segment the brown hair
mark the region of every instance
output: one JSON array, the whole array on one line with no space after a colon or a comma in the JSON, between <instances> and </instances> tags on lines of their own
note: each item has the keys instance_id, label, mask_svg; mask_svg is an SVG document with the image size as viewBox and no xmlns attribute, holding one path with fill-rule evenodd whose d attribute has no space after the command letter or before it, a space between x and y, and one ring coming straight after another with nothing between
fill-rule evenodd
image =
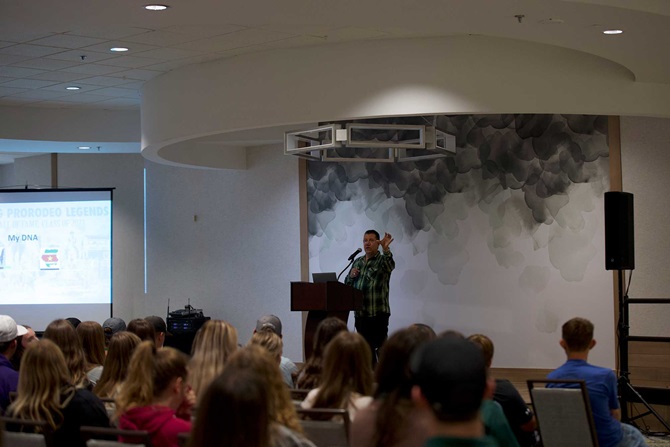
<instances>
[{"instance_id":1,"label":"brown hair","mask_svg":"<svg viewBox=\"0 0 670 447\"><path fill-rule=\"evenodd\" d=\"M143 319L132 319L128 324L126 330L135 334L143 341L152 341L155 345L155 330L153 324Z\"/></svg>"},{"instance_id":2,"label":"brown hair","mask_svg":"<svg viewBox=\"0 0 670 447\"><path fill-rule=\"evenodd\" d=\"M319 389L313 404L313 408L347 408L352 393L357 393L366 396L371 395L373 390L373 379L371 367L371 351L365 339L359 333L341 332L328 344L324 353L323 371Z\"/></svg>"},{"instance_id":3,"label":"brown hair","mask_svg":"<svg viewBox=\"0 0 670 447\"><path fill-rule=\"evenodd\" d=\"M591 341L593 340L594 326L589 320L579 317L575 317L563 324L562 329L562 339L564 340L568 350L574 352L579 352L587 350L590 346Z\"/></svg>"},{"instance_id":4,"label":"brown hair","mask_svg":"<svg viewBox=\"0 0 670 447\"><path fill-rule=\"evenodd\" d=\"M48 339L55 343L60 349L65 358L72 382L77 387L86 387L89 383L86 376L85 357L80 341L72 324L66 320L62 319L57 319L50 323L44 332L43 339Z\"/></svg>"},{"instance_id":5,"label":"brown hair","mask_svg":"<svg viewBox=\"0 0 670 447\"><path fill-rule=\"evenodd\" d=\"M296 387L300 389L313 389L318 387L321 376L323 357L323 353L327 344L340 332L348 331L347 325L341 319L334 317L328 317L318 324L314 338L312 353L298 375Z\"/></svg>"},{"instance_id":6,"label":"brown hair","mask_svg":"<svg viewBox=\"0 0 670 447\"><path fill-rule=\"evenodd\" d=\"M86 370L89 370L99 365L103 365L105 361L105 340L103 328L100 324L94 321L84 321L77 326L76 331L78 337L81 343L85 358L86 366Z\"/></svg>"},{"instance_id":7,"label":"brown hair","mask_svg":"<svg viewBox=\"0 0 670 447\"><path fill-rule=\"evenodd\" d=\"M70 376L65 358L56 344L46 338L38 343L34 343L26 348L22 361L23 366L19 373L19 380L16 399L7 410L8 415L25 419L46 421L52 429L57 429L63 422L63 409L69 402L74 395L75 389L70 383ZM62 321L74 330L68 321Z\"/></svg>"},{"instance_id":8,"label":"brown hair","mask_svg":"<svg viewBox=\"0 0 670 447\"><path fill-rule=\"evenodd\" d=\"M493 343L491 339L485 335L481 334L472 334L466 339L472 342L480 348L484 356L487 368L491 368L492 361L494 354L494 347Z\"/></svg>"},{"instance_id":9,"label":"brown hair","mask_svg":"<svg viewBox=\"0 0 670 447\"><path fill-rule=\"evenodd\" d=\"M169 387L172 381L177 378L187 379L186 356L175 349L166 347L156 350L153 340L141 341L131 358L126 379L116 400L116 413L117 417L132 408L150 405L156 398L161 396Z\"/></svg>"},{"instance_id":10,"label":"brown hair","mask_svg":"<svg viewBox=\"0 0 670 447\"><path fill-rule=\"evenodd\" d=\"M190 384L196 395L196 399L199 399L202 393L212 381L216 377L223 371L224 366L233 352L237 350L238 339L236 330L231 324L221 320L209 320L198 331L195 337L192 348L192 357L188 364Z\"/></svg>"},{"instance_id":11,"label":"brown hair","mask_svg":"<svg viewBox=\"0 0 670 447\"><path fill-rule=\"evenodd\" d=\"M279 362L281 358L283 350L283 343L281 338L270 328L265 328L260 331L255 332L250 339L249 344L255 344L267 349L270 354Z\"/></svg>"},{"instance_id":12,"label":"brown hair","mask_svg":"<svg viewBox=\"0 0 670 447\"><path fill-rule=\"evenodd\" d=\"M225 371L234 370L238 374L246 374L250 372L254 372L260 374L266 382L270 392L271 405L270 408L270 419L299 433L303 431L297 416L295 406L292 402L288 388L284 382L277 363L266 349L256 345L249 345L235 352L230 358L224 369Z\"/></svg>"},{"instance_id":13,"label":"brown hair","mask_svg":"<svg viewBox=\"0 0 670 447\"><path fill-rule=\"evenodd\" d=\"M114 334L111 338L109 344L109 348L101 376L94 388L94 393L100 397L108 398L112 397L116 394L118 385L125 381L130 360L135 349L139 345L141 341L135 334L125 331Z\"/></svg>"}]
</instances>

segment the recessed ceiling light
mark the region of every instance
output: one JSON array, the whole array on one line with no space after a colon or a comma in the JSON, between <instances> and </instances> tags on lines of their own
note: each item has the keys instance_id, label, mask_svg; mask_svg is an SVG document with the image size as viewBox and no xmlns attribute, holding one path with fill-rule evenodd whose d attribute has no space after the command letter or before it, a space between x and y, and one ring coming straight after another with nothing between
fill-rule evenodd
<instances>
[{"instance_id":1,"label":"recessed ceiling light","mask_svg":"<svg viewBox=\"0 0 670 447\"><path fill-rule=\"evenodd\" d=\"M158 4L150 4L144 6L144 9L152 11L162 11L168 9L169 6L168 5Z\"/></svg>"},{"instance_id":2,"label":"recessed ceiling light","mask_svg":"<svg viewBox=\"0 0 670 447\"><path fill-rule=\"evenodd\" d=\"M92 148L89 146L79 146L78 149L83 150L87 150Z\"/></svg>"},{"instance_id":3,"label":"recessed ceiling light","mask_svg":"<svg viewBox=\"0 0 670 447\"><path fill-rule=\"evenodd\" d=\"M114 47L110 48L110 51L115 52L124 52L129 51L129 48L125 47Z\"/></svg>"},{"instance_id":4,"label":"recessed ceiling light","mask_svg":"<svg viewBox=\"0 0 670 447\"><path fill-rule=\"evenodd\" d=\"M67 90L72 90L70 91L79 90L82 88L78 86L68 86L64 88Z\"/></svg>"},{"instance_id":5,"label":"recessed ceiling light","mask_svg":"<svg viewBox=\"0 0 670 447\"><path fill-rule=\"evenodd\" d=\"M613 35L622 34L623 32L623 30L617 29L607 29L609 30L604 30L603 33L607 35Z\"/></svg>"}]
</instances>

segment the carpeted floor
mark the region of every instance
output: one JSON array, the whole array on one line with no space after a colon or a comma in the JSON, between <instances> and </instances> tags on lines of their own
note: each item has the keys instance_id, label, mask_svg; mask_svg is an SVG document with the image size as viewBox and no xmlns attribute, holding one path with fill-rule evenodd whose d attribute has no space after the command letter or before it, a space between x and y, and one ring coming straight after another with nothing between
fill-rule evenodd
<instances>
[{"instance_id":1,"label":"carpeted floor","mask_svg":"<svg viewBox=\"0 0 670 447\"><path fill-rule=\"evenodd\" d=\"M661 437L647 437L647 443L649 447L670 447L670 436L665 436Z\"/></svg>"}]
</instances>

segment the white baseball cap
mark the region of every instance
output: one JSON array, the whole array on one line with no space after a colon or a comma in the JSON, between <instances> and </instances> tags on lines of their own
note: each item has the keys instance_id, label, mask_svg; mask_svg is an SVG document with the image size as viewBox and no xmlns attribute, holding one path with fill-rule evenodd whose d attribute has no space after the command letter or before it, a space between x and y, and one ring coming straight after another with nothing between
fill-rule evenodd
<instances>
[{"instance_id":1,"label":"white baseball cap","mask_svg":"<svg viewBox=\"0 0 670 447\"><path fill-rule=\"evenodd\" d=\"M13 318L9 316L5 315L0 315L0 343L3 343L11 341L20 336L24 335L28 333L27 329L21 325L17 325Z\"/></svg>"}]
</instances>

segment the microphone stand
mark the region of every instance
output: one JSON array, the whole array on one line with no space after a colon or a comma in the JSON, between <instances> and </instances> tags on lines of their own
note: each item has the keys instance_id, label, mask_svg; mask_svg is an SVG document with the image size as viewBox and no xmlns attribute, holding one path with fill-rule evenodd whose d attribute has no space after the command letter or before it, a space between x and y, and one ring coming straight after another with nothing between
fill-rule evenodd
<instances>
[{"instance_id":1,"label":"microphone stand","mask_svg":"<svg viewBox=\"0 0 670 447\"><path fill-rule=\"evenodd\" d=\"M339 274L337 278L338 282L341 276L353 263L355 259L356 258L352 259L351 259L349 263Z\"/></svg>"}]
</instances>

